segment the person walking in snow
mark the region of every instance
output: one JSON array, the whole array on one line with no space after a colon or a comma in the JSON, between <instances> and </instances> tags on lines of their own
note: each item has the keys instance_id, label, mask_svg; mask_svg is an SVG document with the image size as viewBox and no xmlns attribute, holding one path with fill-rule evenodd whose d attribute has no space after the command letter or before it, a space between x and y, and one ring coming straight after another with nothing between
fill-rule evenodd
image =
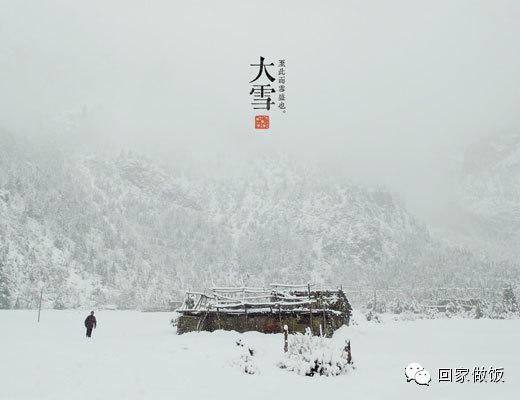
<instances>
[{"instance_id":1,"label":"person walking in snow","mask_svg":"<svg viewBox=\"0 0 520 400\"><path fill-rule=\"evenodd\" d=\"M85 320L84 324L86 328L86 337L90 338L92 333L92 331L95 327L96 328L97 323L96 319L94 315L94 311L91 311L90 316L89 314Z\"/></svg>"}]
</instances>

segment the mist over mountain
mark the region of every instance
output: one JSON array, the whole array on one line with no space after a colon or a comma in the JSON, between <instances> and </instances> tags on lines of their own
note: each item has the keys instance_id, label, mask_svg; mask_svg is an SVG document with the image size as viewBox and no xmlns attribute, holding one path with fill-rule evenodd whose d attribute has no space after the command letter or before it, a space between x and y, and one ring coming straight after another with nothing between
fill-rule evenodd
<instances>
[{"instance_id":1,"label":"mist over mountain","mask_svg":"<svg viewBox=\"0 0 520 400\"><path fill-rule=\"evenodd\" d=\"M442 221L442 227L439 235L461 243L473 249L480 249L487 252L497 259L518 259L520 252L518 245L520 238L520 135L503 133L497 135L487 136L475 142L467 148L457 168L457 174L458 188L453 196L453 201L448 203L439 217Z\"/></svg>"},{"instance_id":2,"label":"mist over mountain","mask_svg":"<svg viewBox=\"0 0 520 400\"><path fill-rule=\"evenodd\" d=\"M4 294L2 307L33 307L38 302L40 287L44 288L46 304L57 308L109 304L124 308L155 306L177 297L186 289L202 289L214 285L263 285L273 282L314 282L321 285L353 287L368 287L490 284L515 278L517 269L510 263L498 264L484 253L451 243L441 242L430 234L428 227L414 217L401 202L382 187L367 187L282 157L261 157L244 162L229 160L220 165L227 173L216 173L210 164L200 169L186 168L185 160L166 163L128 151L115 156L96 153L71 152L58 146L41 145L4 135L0 150L0 288Z\"/></svg>"}]
</instances>

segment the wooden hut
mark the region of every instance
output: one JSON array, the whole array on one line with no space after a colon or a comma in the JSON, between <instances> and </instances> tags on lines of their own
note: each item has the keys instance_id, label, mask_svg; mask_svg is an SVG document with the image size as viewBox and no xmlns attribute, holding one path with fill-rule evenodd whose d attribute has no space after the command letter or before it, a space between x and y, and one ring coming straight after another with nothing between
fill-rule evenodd
<instances>
[{"instance_id":1,"label":"wooden hut","mask_svg":"<svg viewBox=\"0 0 520 400\"><path fill-rule=\"evenodd\" d=\"M284 324L288 326L290 331L304 333L306 328L310 327L313 333L331 336L334 331L343 325L348 325L351 314L351 306L342 290L313 290L310 285L288 285L272 284L269 289L243 287L213 288L207 292L187 292L187 296L181 308L176 310L180 315L175 322L178 334L195 331L233 330L238 332L255 331L266 333L275 333L282 332Z\"/></svg>"}]
</instances>

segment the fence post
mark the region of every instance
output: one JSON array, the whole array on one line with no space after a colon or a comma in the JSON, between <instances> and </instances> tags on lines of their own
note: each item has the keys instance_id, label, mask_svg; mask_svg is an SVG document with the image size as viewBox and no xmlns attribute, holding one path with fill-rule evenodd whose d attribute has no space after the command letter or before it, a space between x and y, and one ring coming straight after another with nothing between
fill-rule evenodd
<instances>
[{"instance_id":1,"label":"fence post","mask_svg":"<svg viewBox=\"0 0 520 400\"><path fill-rule=\"evenodd\" d=\"M219 307L216 308L216 309L218 324L219 329L222 329L221 324L219 309Z\"/></svg>"},{"instance_id":2,"label":"fence post","mask_svg":"<svg viewBox=\"0 0 520 400\"><path fill-rule=\"evenodd\" d=\"M280 329L284 330L283 329L282 322L281 311L281 307L279 303L278 305L278 313L279 319Z\"/></svg>"},{"instance_id":3,"label":"fence post","mask_svg":"<svg viewBox=\"0 0 520 400\"><path fill-rule=\"evenodd\" d=\"M40 320L41 308L42 304L43 292L43 288L42 286L41 290L39 302L38 317L38 321L37 321L39 324Z\"/></svg>"},{"instance_id":4,"label":"fence post","mask_svg":"<svg viewBox=\"0 0 520 400\"><path fill-rule=\"evenodd\" d=\"M288 326L286 325L285 324L283 328L284 330L284 351L285 353L288 352Z\"/></svg>"},{"instance_id":5,"label":"fence post","mask_svg":"<svg viewBox=\"0 0 520 400\"><path fill-rule=\"evenodd\" d=\"M347 364L352 364L351 346L350 341L349 339L347 342L346 340L346 345L344 350L347 354Z\"/></svg>"},{"instance_id":6,"label":"fence post","mask_svg":"<svg viewBox=\"0 0 520 400\"><path fill-rule=\"evenodd\" d=\"M326 316L325 303L323 299L323 296L321 296L321 300L322 304L321 303L322 308L323 318L323 331L326 337L327 333L327 323Z\"/></svg>"},{"instance_id":7,"label":"fence post","mask_svg":"<svg viewBox=\"0 0 520 400\"><path fill-rule=\"evenodd\" d=\"M308 291L309 307L310 321L310 325L311 335L313 332L313 322L312 309L311 296L310 287L310 283L308 283Z\"/></svg>"}]
</instances>

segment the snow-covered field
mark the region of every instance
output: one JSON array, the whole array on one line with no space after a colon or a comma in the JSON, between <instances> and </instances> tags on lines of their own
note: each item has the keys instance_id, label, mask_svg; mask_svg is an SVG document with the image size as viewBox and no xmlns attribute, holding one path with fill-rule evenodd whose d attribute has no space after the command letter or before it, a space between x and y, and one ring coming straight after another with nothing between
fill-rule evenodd
<instances>
[{"instance_id":1,"label":"snow-covered field","mask_svg":"<svg viewBox=\"0 0 520 400\"><path fill-rule=\"evenodd\" d=\"M359 324L339 330L332 340L339 350L347 337L351 339L356 370L349 374L337 377L304 377L279 369L276 364L282 356L283 336L254 333L240 334L233 332L195 333L178 336L169 324L171 314L107 311L97 313L99 325L91 341L84 338L83 320L88 313L77 311L53 311L43 310L40 324L36 323L36 311L0 311L0 400L29 399L192 399L225 400L245 399L516 399L520 390L520 320L426 320L406 322L367 323L358 316ZM438 368L472 368L476 366L504 367L504 383L438 383ZM245 375L232 362L237 355L235 341L239 337L258 352L255 356L258 374ZM431 386L419 386L413 382L407 383L404 376L404 366L413 361L421 363L432 375Z\"/></svg>"}]
</instances>

